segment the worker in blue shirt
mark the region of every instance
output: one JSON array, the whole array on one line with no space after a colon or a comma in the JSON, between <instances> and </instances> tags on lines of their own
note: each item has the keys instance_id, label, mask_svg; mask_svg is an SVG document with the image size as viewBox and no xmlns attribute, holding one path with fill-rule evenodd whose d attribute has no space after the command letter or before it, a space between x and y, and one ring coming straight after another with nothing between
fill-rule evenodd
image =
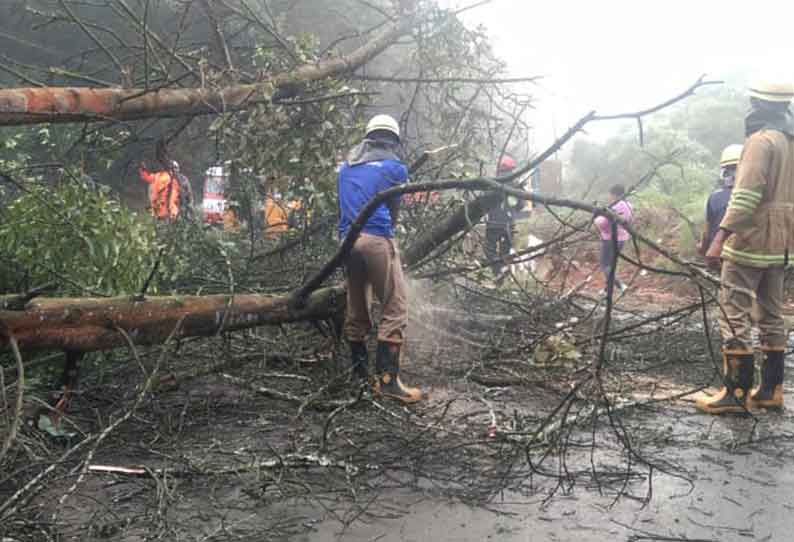
<instances>
[{"instance_id":1,"label":"worker in blue shirt","mask_svg":"<svg viewBox=\"0 0 794 542\"><path fill-rule=\"evenodd\" d=\"M718 230L729 204L735 180L737 166L740 160L743 146L739 144L728 145L722 152L720 160L720 187L711 193L706 203L704 228L699 247L700 254L704 256Z\"/></svg>"},{"instance_id":2,"label":"worker in blue shirt","mask_svg":"<svg viewBox=\"0 0 794 542\"><path fill-rule=\"evenodd\" d=\"M371 296L373 292L383 306L382 317L378 329L374 390L376 394L408 403L416 402L422 399L422 391L403 385L400 378L400 362L407 320L407 290L399 254L394 238L400 200L398 195L379 206L366 222L346 261L347 302L344 332L350 346L354 374L363 380L368 379L368 354L366 339L372 325L370 314ZM338 233L340 240L344 239L360 211L375 195L384 190L406 183L408 179L408 169L401 159L402 151L399 126L396 120L388 115L375 115L368 124L364 141L352 149L339 171L337 184L339 211Z\"/></svg>"}]
</instances>

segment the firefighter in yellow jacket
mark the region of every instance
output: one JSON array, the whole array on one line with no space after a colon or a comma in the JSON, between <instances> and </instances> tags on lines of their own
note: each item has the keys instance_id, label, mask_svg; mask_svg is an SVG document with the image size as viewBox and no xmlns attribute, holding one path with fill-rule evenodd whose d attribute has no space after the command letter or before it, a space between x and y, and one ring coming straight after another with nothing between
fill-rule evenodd
<instances>
[{"instance_id":1,"label":"firefighter in yellow jacket","mask_svg":"<svg viewBox=\"0 0 794 542\"><path fill-rule=\"evenodd\" d=\"M707 258L722 258L720 327L723 343L724 386L715 397L698 401L697 408L708 413L742 412L756 407L779 408L783 406L783 386L784 354L787 340L782 313L784 270L794 250L794 121L789 106L794 96L794 84L779 82L759 82L749 88L751 109L745 121L746 139L738 167L735 185L728 208L707 254ZM760 342L764 357L759 386L751 391L754 374L754 360L751 336L753 319L757 322L760 332Z\"/></svg>"}]
</instances>

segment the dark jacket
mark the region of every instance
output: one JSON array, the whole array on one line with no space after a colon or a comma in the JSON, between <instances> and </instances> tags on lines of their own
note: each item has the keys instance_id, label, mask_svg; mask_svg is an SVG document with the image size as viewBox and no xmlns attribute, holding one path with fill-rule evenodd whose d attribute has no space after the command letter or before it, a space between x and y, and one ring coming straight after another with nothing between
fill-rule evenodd
<instances>
[{"instance_id":1,"label":"dark jacket","mask_svg":"<svg viewBox=\"0 0 794 542\"><path fill-rule=\"evenodd\" d=\"M733 187L731 186L724 186L711 193L706 204L706 237L704 245L704 251L708 248L713 240L720 226L728 207Z\"/></svg>"},{"instance_id":2,"label":"dark jacket","mask_svg":"<svg viewBox=\"0 0 794 542\"><path fill-rule=\"evenodd\" d=\"M524 200L518 200L516 204L511 206L505 198L499 206L493 209L488 213L486 221L486 228L492 230L504 230L510 228L524 207Z\"/></svg>"}]
</instances>

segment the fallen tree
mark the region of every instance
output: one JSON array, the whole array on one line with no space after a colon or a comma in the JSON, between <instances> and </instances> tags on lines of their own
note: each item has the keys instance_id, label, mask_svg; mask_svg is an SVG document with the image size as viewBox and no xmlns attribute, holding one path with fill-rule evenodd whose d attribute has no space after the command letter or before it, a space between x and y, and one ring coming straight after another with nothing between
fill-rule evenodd
<instances>
[{"instance_id":1,"label":"fallen tree","mask_svg":"<svg viewBox=\"0 0 794 542\"><path fill-rule=\"evenodd\" d=\"M10 297L2 306L18 310L0 310L0 349L9 349L14 339L21 351L58 350L73 352L87 352L125 346L131 343L139 345L162 344L182 321L177 338L209 336L228 331L300 321L325 320L340 316L345 304L345 290L341 286L317 289L340 265L354 243L367 219L383 201L402 194L435 190L467 189L492 192L480 199L488 201L502 197L501 190L510 190L511 194L541 203L576 208L597 213L601 211L595 207L506 188L503 182L517 174L495 179L487 178L417 183L395 187L378 194L361 210L344 242L329 262L300 288L289 296L237 295L188 296L92 298L30 299L33 293ZM421 239L420 249L409 250L405 263L411 266L450 237L436 233L433 244ZM450 230L450 225L445 223L440 225L443 233Z\"/></svg>"},{"instance_id":2,"label":"fallen tree","mask_svg":"<svg viewBox=\"0 0 794 542\"><path fill-rule=\"evenodd\" d=\"M159 344L166 340L179 321L184 319L179 337L211 336L221 332L300 321L323 320L338 316L344 306L345 292L340 286L318 289L342 263L371 213L385 200L406 193L440 190L462 189L486 192L471 203L461 207L405 251L404 263L409 267L418 264L436 248L475 223L500 201L505 193L544 205L558 206L606 216L625 227L633 236L687 271L693 278L704 275L651 240L644 237L608 210L572 200L546 197L513 187L509 184L530 171L558 149L590 121L620 118L638 118L687 97L705 83L701 78L683 93L659 106L635 113L598 118L593 111L584 116L546 150L515 172L499 177L417 183L391 188L378 194L363 208L346 238L334 256L300 288L289 296L232 295L155 297L139 300L130 297L107 299L53 299L28 302L22 310L0 310L0 349L8 349L13 337L22 351L57 350L84 352L123 346L131 343L144 345Z\"/></svg>"},{"instance_id":3,"label":"fallen tree","mask_svg":"<svg viewBox=\"0 0 794 542\"><path fill-rule=\"evenodd\" d=\"M150 297L140 301L130 297L69 299L45 299L33 300L22 310L0 310L0 349L10 348L9 338L14 337L22 351L55 350L86 352L125 346L130 342L139 345L151 345L165 342L181 320L179 338L211 336L219 333L265 325L327 319L344 306L344 289L333 287L319 290L309 297L306 303L298 307L290 303L287 297L246 294L234 295Z\"/></svg>"},{"instance_id":4,"label":"fallen tree","mask_svg":"<svg viewBox=\"0 0 794 542\"><path fill-rule=\"evenodd\" d=\"M478 178L467 180L438 181L399 186L379 193L363 208L354 222L346 239L329 262L290 296L232 295L152 297L139 300L132 297L97 299L46 299L30 301L22 310L0 310L0 348L8 349L15 340L21 351L52 350L83 352L101 350L133 344L148 345L164 343L179 325L178 338L210 336L225 332L267 325L274 325L300 321L325 320L340 316L345 303L345 289L339 286L317 289L342 263L369 217L382 202L400 194L436 190L466 189L491 192L485 198L507 194L543 205L556 206L608 217L615 227L620 224L638 241L648 246L681 268L694 280L711 278L641 234L608 209L572 200L547 197L508 186L498 181L503 179ZM410 265L427 252L416 250L405 262ZM445 240L440 238L436 246Z\"/></svg>"},{"instance_id":5,"label":"fallen tree","mask_svg":"<svg viewBox=\"0 0 794 542\"><path fill-rule=\"evenodd\" d=\"M367 63L397 41L410 28L414 18L413 12L403 12L402 17L388 24L371 40L349 54L301 66L289 72L278 74L259 84L238 85L216 90L205 88L162 88L140 89L72 87L12 88L0 89L0 126L28 125L32 124L112 121L128 121L152 118L161 118L215 114L241 110L283 95L290 95L303 84L349 73Z\"/></svg>"}]
</instances>

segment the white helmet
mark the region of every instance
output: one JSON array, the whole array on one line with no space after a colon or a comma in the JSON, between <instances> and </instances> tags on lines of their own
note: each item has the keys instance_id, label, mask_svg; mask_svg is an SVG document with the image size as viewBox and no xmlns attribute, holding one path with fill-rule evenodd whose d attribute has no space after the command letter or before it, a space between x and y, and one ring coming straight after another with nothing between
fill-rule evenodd
<instances>
[{"instance_id":1,"label":"white helmet","mask_svg":"<svg viewBox=\"0 0 794 542\"><path fill-rule=\"evenodd\" d=\"M794 97L794 87L791 83L780 81L773 81L766 79L762 79L751 83L748 89L748 96L771 102L781 102L786 103L791 102Z\"/></svg>"},{"instance_id":2,"label":"white helmet","mask_svg":"<svg viewBox=\"0 0 794 542\"><path fill-rule=\"evenodd\" d=\"M366 130L366 135L368 135L374 131L379 130L384 130L392 133L399 138L400 136L400 130L398 122L390 115L380 114L372 118L367 125Z\"/></svg>"},{"instance_id":3,"label":"white helmet","mask_svg":"<svg viewBox=\"0 0 794 542\"><path fill-rule=\"evenodd\" d=\"M180 167L178 162L174 160L171 160L170 164L172 169L174 172L178 172L180 171Z\"/></svg>"}]
</instances>

